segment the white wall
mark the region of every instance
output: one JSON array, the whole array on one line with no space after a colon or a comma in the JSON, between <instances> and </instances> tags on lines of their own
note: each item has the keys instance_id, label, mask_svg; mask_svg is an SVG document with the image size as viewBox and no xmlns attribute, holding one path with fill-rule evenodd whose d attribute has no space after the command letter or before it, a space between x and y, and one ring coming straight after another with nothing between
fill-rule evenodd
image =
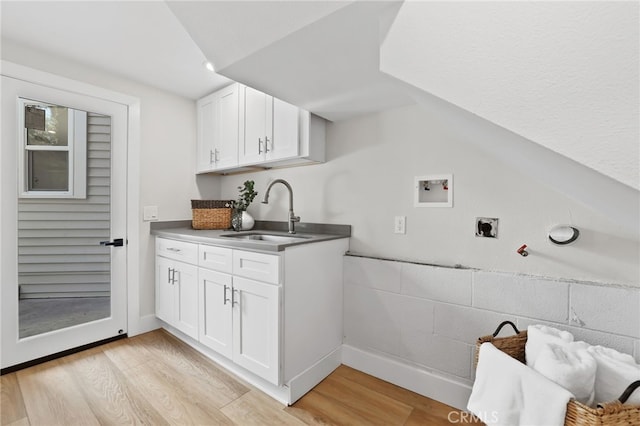
<instances>
[{"instance_id":1,"label":"white wall","mask_svg":"<svg viewBox=\"0 0 640 426\"><path fill-rule=\"evenodd\" d=\"M559 193L478 148L469 138L487 136L459 133L454 127L455 121L443 121L437 115L424 112L419 106L410 106L327 125L327 163L318 165L222 177L222 198L236 198L237 186L247 179L253 179L260 194L248 210L258 219L286 221L288 199L284 187L273 187L269 206L258 203L270 179L286 178L293 186L295 212L306 222L324 222L353 225L351 250L359 254L448 266L459 265L487 271L499 271L640 287L638 260L640 251L638 235L631 235L613 219L606 217ZM434 173L454 173L454 208L413 208L413 183L414 177ZM570 246L555 246L548 242L546 233L551 226L560 223L571 224L581 230L580 239ZM482 239L474 236L475 216L500 218L498 239ZM407 235L393 234L394 215L407 215ZM529 245L530 256L522 258L515 250L523 244ZM539 163L538 173L546 174L545 163ZM495 133L492 137L508 138L508 134Z\"/></svg>"},{"instance_id":2,"label":"white wall","mask_svg":"<svg viewBox=\"0 0 640 426\"><path fill-rule=\"evenodd\" d=\"M219 194L219 183L216 177L209 177L203 181L194 176L195 158L196 118L195 102L154 88L149 86L68 61L63 58L32 50L2 39L2 59L139 98L141 103L140 117L141 137L139 172L140 212L145 205L159 206L159 220L172 220L190 218L190 198L217 198ZM154 315L154 245L149 233L149 224L140 218L138 235L128 235L129 239L139 237L140 257L139 280L140 300L140 317Z\"/></svg>"}]
</instances>

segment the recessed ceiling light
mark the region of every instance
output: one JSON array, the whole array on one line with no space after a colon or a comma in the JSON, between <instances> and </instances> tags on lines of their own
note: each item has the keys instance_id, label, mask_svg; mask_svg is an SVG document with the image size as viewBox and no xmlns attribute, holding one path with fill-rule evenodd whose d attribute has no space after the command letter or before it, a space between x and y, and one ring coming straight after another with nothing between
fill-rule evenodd
<instances>
[{"instance_id":1,"label":"recessed ceiling light","mask_svg":"<svg viewBox=\"0 0 640 426\"><path fill-rule=\"evenodd\" d=\"M205 61L203 64L208 71L214 72L214 68L213 64L209 61Z\"/></svg>"}]
</instances>

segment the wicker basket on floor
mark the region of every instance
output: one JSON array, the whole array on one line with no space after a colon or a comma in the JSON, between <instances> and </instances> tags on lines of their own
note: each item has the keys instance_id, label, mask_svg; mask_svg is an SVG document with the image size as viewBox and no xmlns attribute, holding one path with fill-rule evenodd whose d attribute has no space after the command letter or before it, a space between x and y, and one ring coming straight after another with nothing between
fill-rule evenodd
<instances>
[{"instance_id":1,"label":"wicker basket on floor","mask_svg":"<svg viewBox=\"0 0 640 426\"><path fill-rule=\"evenodd\" d=\"M567 409L564 426L640 426L640 405L623 405L634 390L640 393L640 381L636 381L628 387L618 400L598 404L596 408L592 408L572 399L567 405ZM484 343L492 343L495 347L525 364L525 346L527 338L527 330L519 331L515 325L509 321L502 322L493 334L477 338L475 361L477 366L480 345ZM512 326L516 334L508 337L496 337L504 326L508 324Z\"/></svg>"},{"instance_id":2,"label":"wicker basket on floor","mask_svg":"<svg viewBox=\"0 0 640 426\"><path fill-rule=\"evenodd\" d=\"M192 210L192 228L201 230L229 229L231 226L232 208L234 202L231 200L191 200Z\"/></svg>"}]
</instances>

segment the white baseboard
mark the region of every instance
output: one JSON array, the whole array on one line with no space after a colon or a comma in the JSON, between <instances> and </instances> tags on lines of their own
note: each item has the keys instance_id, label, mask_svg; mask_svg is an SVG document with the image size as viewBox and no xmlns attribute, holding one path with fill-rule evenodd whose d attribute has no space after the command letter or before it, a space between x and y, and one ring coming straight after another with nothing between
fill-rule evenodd
<instances>
[{"instance_id":1,"label":"white baseboard","mask_svg":"<svg viewBox=\"0 0 640 426\"><path fill-rule=\"evenodd\" d=\"M134 323L129 324L128 335L130 337L152 331L161 328L162 324L161 323L154 314L141 317Z\"/></svg>"},{"instance_id":2,"label":"white baseboard","mask_svg":"<svg viewBox=\"0 0 640 426\"><path fill-rule=\"evenodd\" d=\"M466 410L467 402L471 393L471 387L465 384L456 382L452 380L418 368L381 355L373 353L347 345L342 345L342 363L348 366L376 377L461 410Z\"/></svg>"},{"instance_id":3,"label":"white baseboard","mask_svg":"<svg viewBox=\"0 0 640 426\"><path fill-rule=\"evenodd\" d=\"M289 404L292 404L313 388L337 368L340 366L342 360L341 351L341 347L340 346L309 368L290 380L288 383L289 389Z\"/></svg>"}]
</instances>

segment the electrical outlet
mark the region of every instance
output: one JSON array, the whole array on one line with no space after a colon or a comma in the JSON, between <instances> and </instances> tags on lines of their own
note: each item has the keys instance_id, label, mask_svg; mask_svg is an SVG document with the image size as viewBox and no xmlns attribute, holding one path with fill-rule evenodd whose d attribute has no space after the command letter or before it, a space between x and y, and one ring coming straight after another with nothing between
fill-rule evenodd
<instances>
[{"instance_id":1,"label":"electrical outlet","mask_svg":"<svg viewBox=\"0 0 640 426\"><path fill-rule=\"evenodd\" d=\"M153 221L158 220L158 207L156 206L144 206L143 211L143 220L146 221Z\"/></svg>"},{"instance_id":2,"label":"electrical outlet","mask_svg":"<svg viewBox=\"0 0 640 426\"><path fill-rule=\"evenodd\" d=\"M394 233L399 234L406 234L406 216L397 216L395 217L394 228Z\"/></svg>"},{"instance_id":3,"label":"electrical outlet","mask_svg":"<svg viewBox=\"0 0 640 426\"><path fill-rule=\"evenodd\" d=\"M476 217L475 236L477 237L494 238L498 238L498 218Z\"/></svg>"}]
</instances>

